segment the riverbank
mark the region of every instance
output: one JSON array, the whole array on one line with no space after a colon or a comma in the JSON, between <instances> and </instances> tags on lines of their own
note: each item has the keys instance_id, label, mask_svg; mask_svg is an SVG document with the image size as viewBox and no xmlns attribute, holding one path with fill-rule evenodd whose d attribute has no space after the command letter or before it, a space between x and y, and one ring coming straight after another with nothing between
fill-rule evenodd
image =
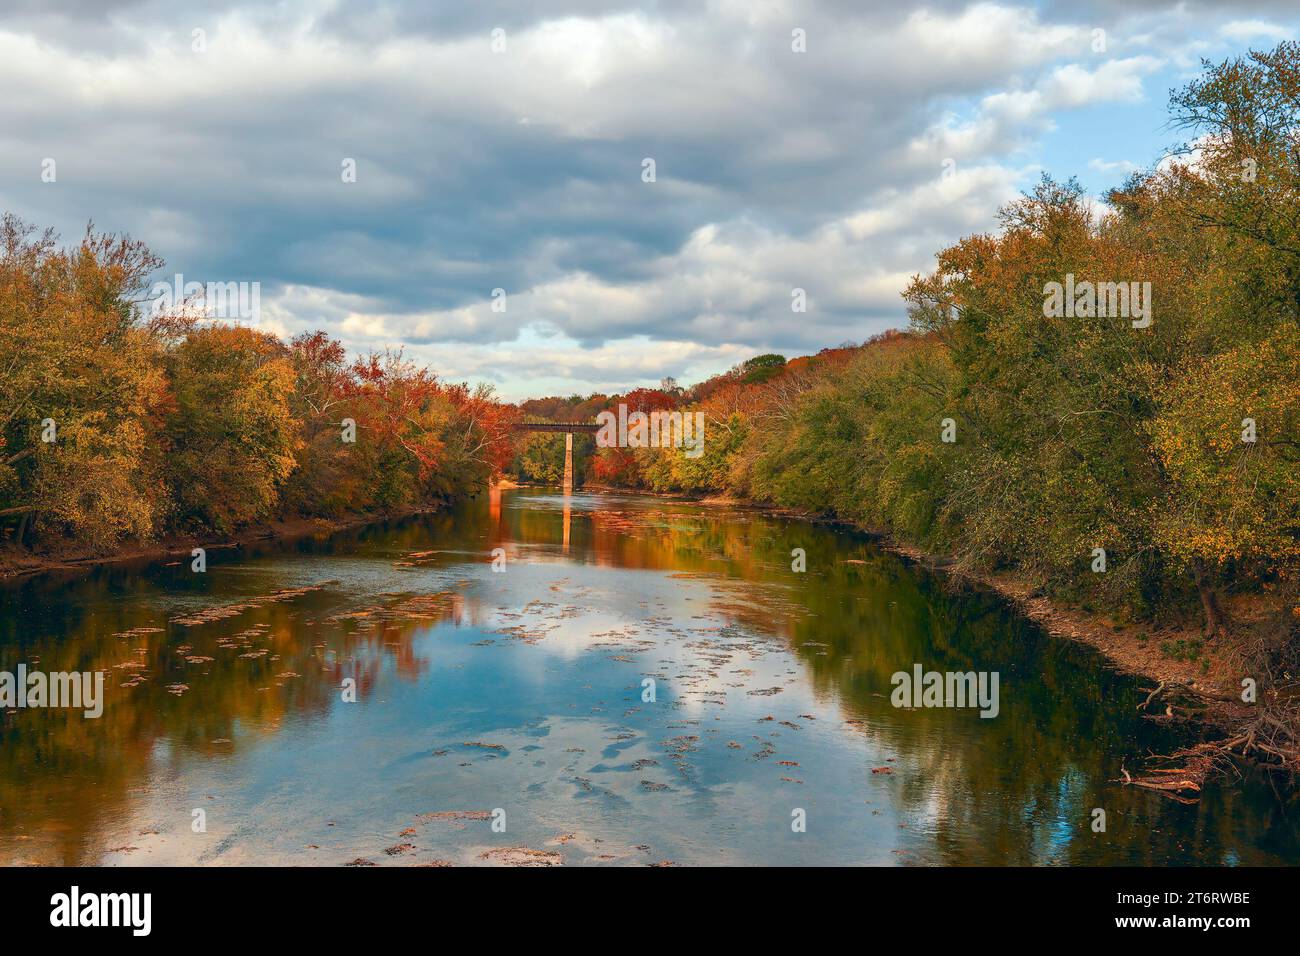
<instances>
[{"instance_id":1,"label":"riverbank","mask_svg":"<svg viewBox=\"0 0 1300 956\"><path fill-rule=\"evenodd\" d=\"M1150 681L1149 694L1137 709L1148 719L1161 723L1184 724L1199 730L1201 741L1169 754L1139 756L1118 782L1156 791L1182 803L1194 803L1208 778L1234 773L1237 762L1281 773L1284 788L1292 788L1300 775L1300 715L1288 687L1266 677L1268 668L1262 651L1269 620L1286 611L1285 603L1262 595L1239 595L1224 601L1228 617L1235 622L1232 633L1208 641L1198 628L1125 624L1047 596L1032 583L1010 574L983 574L958 571L944 558L880 537L881 548L995 592L1054 637L1081 643L1096 649L1113 669ZM1255 696L1245 701L1247 685Z\"/></svg>"},{"instance_id":2,"label":"riverbank","mask_svg":"<svg viewBox=\"0 0 1300 956\"><path fill-rule=\"evenodd\" d=\"M730 496L668 494L588 485L587 490L640 493L668 500L689 500L702 505L753 509L777 516L840 527L869 535L882 549L945 576L955 584L967 584L995 592L1051 636L1095 648L1113 670L1149 681L1149 695L1140 708L1148 719L1164 723L1183 723L1199 729L1203 742L1155 761L1175 764L1136 778L1125 771L1123 783L1145 787L1184 801L1199 791L1206 778L1241 757L1273 769L1284 768L1293 780L1296 772L1296 716L1284 697L1266 684L1251 664L1253 645L1268 619L1284 609L1282 601L1262 595L1239 595L1227 601L1225 609L1236 626L1231 637L1207 640L1199 628L1119 622L1105 614L1084 609L1045 594L1034 582L1008 573L974 573L959 569L944 555L928 553L869 528L863 528L825 514L803 512ZM1250 703L1241 700L1244 677L1252 677L1259 685L1259 699Z\"/></svg>"},{"instance_id":3,"label":"riverbank","mask_svg":"<svg viewBox=\"0 0 1300 956\"><path fill-rule=\"evenodd\" d=\"M958 571L944 555L929 553L897 541L886 535L824 514L795 511L766 503L722 495L693 495L655 492L588 484L582 490L625 494L632 493L670 500L687 500L701 505L752 509L786 518L836 526L868 535L883 549L942 574L992 590L1013 603L1022 614L1039 624L1052 636L1080 642L1099 650L1115 670L1169 685L1182 685L1213 699L1226 698L1225 704L1237 699L1232 689L1240 687L1240 676L1230 648L1205 643L1199 630L1166 626L1158 628L1118 623L1103 615L1073 607L1042 594L1031 582L1004 574L981 574Z\"/></svg>"},{"instance_id":4,"label":"riverbank","mask_svg":"<svg viewBox=\"0 0 1300 956\"><path fill-rule=\"evenodd\" d=\"M233 549L257 542L280 540L287 541L320 534L331 534L384 520L397 520L418 514L434 512L445 506L445 501L413 508L359 513L336 517L291 517L249 526L229 535L176 535L155 541L128 543L107 553L94 553L71 543L39 552L12 546L0 547L0 582L52 572L76 570L130 561L190 560L192 549L201 547L208 551Z\"/></svg>"}]
</instances>

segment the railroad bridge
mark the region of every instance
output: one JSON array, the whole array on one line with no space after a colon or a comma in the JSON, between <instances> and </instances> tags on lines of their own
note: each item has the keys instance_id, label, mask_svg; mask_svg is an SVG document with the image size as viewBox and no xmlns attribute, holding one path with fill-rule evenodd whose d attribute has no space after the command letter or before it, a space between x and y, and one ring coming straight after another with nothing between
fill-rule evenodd
<instances>
[{"instance_id":1,"label":"railroad bridge","mask_svg":"<svg viewBox=\"0 0 1300 956\"><path fill-rule=\"evenodd\" d=\"M574 479L573 456L573 435L578 432L595 434L603 427L597 423L575 422L520 422L512 426L515 431L526 432L564 433L566 446L563 490L567 494L572 492Z\"/></svg>"}]
</instances>

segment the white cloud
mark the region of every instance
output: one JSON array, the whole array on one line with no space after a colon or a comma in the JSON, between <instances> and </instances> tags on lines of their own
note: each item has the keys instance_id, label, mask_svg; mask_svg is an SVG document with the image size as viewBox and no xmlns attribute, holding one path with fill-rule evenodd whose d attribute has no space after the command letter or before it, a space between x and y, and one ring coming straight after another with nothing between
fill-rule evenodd
<instances>
[{"instance_id":1,"label":"white cloud","mask_svg":"<svg viewBox=\"0 0 1300 956\"><path fill-rule=\"evenodd\" d=\"M1088 162L1088 168L1104 174L1126 174L1138 171L1141 166L1128 160L1110 161L1094 158Z\"/></svg>"},{"instance_id":2,"label":"white cloud","mask_svg":"<svg viewBox=\"0 0 1300 956\"><path fill-rule=\"evenodd\" d=\"M936 0L911 13L886 4L771 2L609 4L586 0L431 5L394 1L364 14L327 0L290 0L265 8L230 1L220 12L141 0L104 15L67 15L60 6L0 20L0 205L75 237L87 220L147 240L178 270L196 279L262 281L265 320L288 333L322 327L358 350L403 342L453 377L480 376L516 387L520 376L590 385L715 370L761 350L810 351L903 323L902 286L960 235L994 228L996 210L1038 171L1042 139L1096 105L1147 106L1154 80L1232 42L1282 37L1285 26L1171 5L1156 11L1104 0L1066 6ZM1088 167L1106 175L1127 171L1130 161L1096 158ZM39 182L39 160L58 158L59 183ZM207 29L207 52L191 51L190 22ZM807 290L809 313L790 313L790 289ZM507 51L492 53L490 28L507 27ZM789 49L794 25L807 29L808 53ZM340 160L357 159L357 183L340 182ZM1105 25L1110 53L1092 51L1093 28ZM658 182L640 182L644 156L657 159ZM495 286L509 293L506 314L489 309Z\"/></svg>"},{"instance_id":3,"label":"white cloud","mask_svg":"<svg viewBox=\"0 0 1300 956\"><path fill-rule=\"evenodd\" d=\"M1293 39L1295 34L1293 29L1280 25L1256 19L1249 20L1235 20L1225 24L1219 30L1220 36L1235 42L1244 42L1262 39L1275 42Z\"/></svg>"}]
</instances>

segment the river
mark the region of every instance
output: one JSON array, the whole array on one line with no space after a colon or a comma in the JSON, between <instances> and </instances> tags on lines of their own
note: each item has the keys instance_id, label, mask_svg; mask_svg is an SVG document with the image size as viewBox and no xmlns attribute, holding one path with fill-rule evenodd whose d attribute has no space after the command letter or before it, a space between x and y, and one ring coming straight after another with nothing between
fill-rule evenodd
<instances>
[{"instance_id":1,"label":"river","mask_svg":"<svg viewBox=\"0 0 1300 956\"><path fill-rule=\"evenodd\" d=\"M733 508L634 496L499 490L441 512L329 535L208 553L207 571L195 574L189 562L116 564L0 586L0 670L107 671L102 717L64 709L13 708L0 716L0 862L8 864L697 864L1060 865L1297 864L1300 832L1263 781L1211 786L1194 806L1116 784L1123 762L1177 745L1169 732L1137 716L1141 682L1113 673L1092 650L1050 638L994 596L948 584L850 532ZM894 707L894 673L925 671L997 674L997 716L970 707Z\"/></svg>"}]
</instances>

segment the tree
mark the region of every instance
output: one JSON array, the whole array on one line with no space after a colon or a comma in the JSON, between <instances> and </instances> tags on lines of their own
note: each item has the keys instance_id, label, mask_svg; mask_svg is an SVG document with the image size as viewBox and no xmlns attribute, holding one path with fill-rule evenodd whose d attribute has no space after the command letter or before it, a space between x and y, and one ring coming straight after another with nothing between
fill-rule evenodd
<instances>
[{"instance_id":1,"label":"tree","mask_svg":"<svg viewBox=\"0 0 1300 956\"><path fill-rule=\"evenodd\" d=\"M58 250L52 232L41 233L10 214L0 221L0 517L19 520L15 537L23 539L31 517L37 530L53 535L71 535L98 549L110 547L123 536L151 534L161 509L156 486L156 457L149 452L158 414L168 400L156 341L140 323L133 302L158 260L141 244L119 236L96 234L90 226L77 248Z\"/></svg>"},{"instance_id":2,"label":"tree","mask_svg":"<svg viewBox=\"0 0 1300 956\"><path fill-rule=\"evenodd\" d=\"M745 384L760 384L779 374L786 364L785 357L774 353L767 353L750 358L743 363L740 369L740 377Z\"/></svg>"},{"instance_id":3,"label":"tree","mask_svg":"<svg viewBox=\"0 0 1300 956\"><path fill-rule=\"evenodd\" d=\"M208 527L225 532L272 514L278 503L278 492L295 467L301 429L289 406L294 393L295 369L287 348L272 335L241 326L215 325L193 331L168 357L176 404L166 424L169 449L166 458L167 474L181 527Z\"/></svg>"}]
</instances>

